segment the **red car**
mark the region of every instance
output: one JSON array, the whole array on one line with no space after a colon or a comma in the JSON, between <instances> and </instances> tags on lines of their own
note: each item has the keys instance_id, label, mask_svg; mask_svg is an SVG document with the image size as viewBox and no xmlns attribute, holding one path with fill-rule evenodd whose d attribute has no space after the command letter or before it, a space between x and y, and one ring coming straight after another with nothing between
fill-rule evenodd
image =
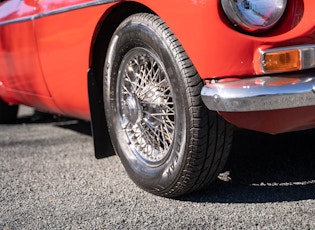
<instances>
[{"instance_id":1,"label":"red car","mask_svg":"<svg viewBox=\"0 0 315 230\"><path fill-rule=\"evenodd\" d=\"M113 145L130 177L140 187L152 193L167 197L179 196L202 188L212 182L223 168L230 150L234 126L275 134L315 127L315 5L314 0L135 0L0 0L0 123L10 122L16 117L18 103L34 107L39 110L71 116L91 121L92 126L96 158L106 155L104 140L108 131Z\"/></svg>"}]
</instances>

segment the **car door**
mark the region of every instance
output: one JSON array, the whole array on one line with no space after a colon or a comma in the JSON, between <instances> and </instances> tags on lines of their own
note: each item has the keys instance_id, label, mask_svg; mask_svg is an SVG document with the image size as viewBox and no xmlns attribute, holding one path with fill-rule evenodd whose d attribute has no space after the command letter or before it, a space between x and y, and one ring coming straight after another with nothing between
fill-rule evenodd
<instances>
[{"instance_id":1,"label":"car door","mask_svg":"<svg viewBox=\"0 0 315 230\"><path fill-rule=\"evenodd\" d=\"M34 30L34 16L36 9L36 0L0 0L0 84L0 96L9 94L11 99L13 97L20 103L32 104L31 99L27 96L32 96L32 100L38 96L49 97L49 93L43 76L37 50L37 45Z\"/></svg>"}]
</instances>

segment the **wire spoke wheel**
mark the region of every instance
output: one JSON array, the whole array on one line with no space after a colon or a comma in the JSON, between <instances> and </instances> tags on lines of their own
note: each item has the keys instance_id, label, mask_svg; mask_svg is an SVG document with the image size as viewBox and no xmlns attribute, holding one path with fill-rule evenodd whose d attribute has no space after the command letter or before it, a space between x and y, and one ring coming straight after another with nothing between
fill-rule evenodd
<instances>
[{"instance_id":1,"label":"wire spoke wheel","mask_svg":"<svg viewBox=\"0 0 315 230\"><path fill-rule=\"evenodd\" d=\"M171 89L166 71L164 69L162 64L158 58L146 49L140 48L134 48L128 52L122 61L119 71L117 90L117 100L119 111L121 125L123 128L130 143L130 147L137 158L153 165L163 161L166 157L171 147L174 137L175 115L174 104Z\"/></svg>"}]
</instances>

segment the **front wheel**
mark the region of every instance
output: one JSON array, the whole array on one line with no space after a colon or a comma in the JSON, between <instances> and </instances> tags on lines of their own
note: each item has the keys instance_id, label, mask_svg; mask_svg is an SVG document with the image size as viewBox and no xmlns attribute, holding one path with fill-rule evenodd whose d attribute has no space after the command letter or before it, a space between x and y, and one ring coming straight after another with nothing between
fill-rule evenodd
<instances>
[{"instance_id":1,"label":"front wheel","mask_svg":"<svg viewBox=\"0 0 315 230\"><path fill-rule=\"evenodd\" d=\"M157 16L150 14L136 14L127 18L116 30L111 40L104 68L104 99L109 130L113 145L131 179L140 187L154 194L167 197L173 197L188 193L204 187L215 179L224 165L230 150L232 138L232 127L214 112L208 111L202 102L200 94L203 83L194 67L178 41L163 21Z\"/></svg>"}]
</instances>

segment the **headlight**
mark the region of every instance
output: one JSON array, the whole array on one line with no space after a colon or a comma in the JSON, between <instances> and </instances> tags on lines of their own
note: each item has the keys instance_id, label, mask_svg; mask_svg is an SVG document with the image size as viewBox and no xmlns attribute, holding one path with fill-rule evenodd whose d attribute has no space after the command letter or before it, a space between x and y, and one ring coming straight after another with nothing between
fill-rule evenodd
<instances>
[{"instance_id":1,"label":"headlight","mask_svg":"<svg viewBox=\"0 0 315 230\"><path fill-rule=\"evenodd\" d=\"M248 32L254 32L266 30L270 28L276 24L280 19L284 12L287 4L287 0L221 0L222 7L226 15L231 22L235 25Z\"/></svg>"}]
</instances>

